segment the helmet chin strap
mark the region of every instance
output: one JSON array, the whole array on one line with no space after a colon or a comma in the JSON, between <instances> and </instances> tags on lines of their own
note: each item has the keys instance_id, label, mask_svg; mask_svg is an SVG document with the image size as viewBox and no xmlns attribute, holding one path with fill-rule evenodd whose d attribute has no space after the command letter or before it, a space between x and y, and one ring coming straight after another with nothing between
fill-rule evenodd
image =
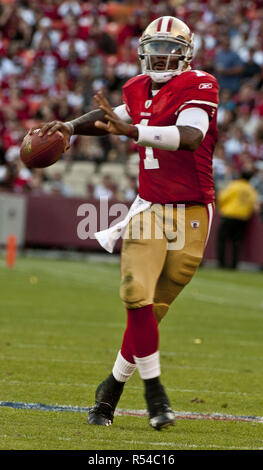
<instances>
[{"instance_id":1,"label":"helmet chin strap","mask_svg":"<svg viewBox=\"0 0 263 470\"><path fill-rule=\"evenodd\" d=\"M155 83L164 83L168 81L174 77L175 76L173 72L160 73L149 71L147 73Z\"/></svg>"},{"instance_id":2,"label":"helmet chin strap","mask_svg":"<svg viewBox=\"0 0 263 470\"><path fill-rule=\"evenodd\" d=\"M145 73L150 76L152 80L156 83L164 83L168 81L174 77L179 75L182 73L191 69L190 65L184 70L182 70L185 63L184 61L179 61L178 67L176 70L172 71L160 72L150 71L148 70L143 73Z\"/></svg>"}]
</instances>

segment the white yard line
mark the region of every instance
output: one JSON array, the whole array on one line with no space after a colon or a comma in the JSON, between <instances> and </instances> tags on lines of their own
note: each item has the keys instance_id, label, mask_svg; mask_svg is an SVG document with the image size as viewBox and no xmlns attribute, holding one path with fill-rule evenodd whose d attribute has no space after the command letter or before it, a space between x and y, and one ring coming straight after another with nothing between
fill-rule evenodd
<instances>
[{"instance_id":1,"label":"white yard line","mask_svg":"<svg viewBox=\"0 0 263 470\"><path fill-rule=\"evenodd\" d=\"M191 353L184 351L166 351L160 353L161 357L173 357L177 359L181 357L188 357L190 358L194 356L194 358L199 357L203 357L211 359L221 359L226 357L222 354L209 354L196 351ZM41 344L21 343L12 343L12 348L31 349L38 349L47 348L50 350L68 350L70 348L72 352L78 352L80 348L71 345L67 346L57 345L50 345L46 343ZM263 356L249 356L248 360L259 361L263 361ZM243 364L244 358L239 355L235 357L232 355L230 356L236 360L240 360ZM111 353L116 353L116 349L107 349ZM2 333L4 331L1 329Z\"/></svg>"},{"instance_id":2,"label":"white yard line","mask_svg":"<svg viewBox=\"0 0 263 470\"><path fill-rule=\"evenodd\" d=\"M165 442L146 441L126 440L122 439L120 444L127 444L127 448L132 445L137 446L153 446L155 450L160 448L158 447L169 447L174 450L185 449L197 449L204 450L208 449L229 450L263 450L263 447L244 447L219 445L207 444L203 447L202 445L189 444L181 442ZM80 436L72 438L64 437L55 435L51 437L56 440L68 442L71 441L73 442L77 440L78 442L78 448L80 441L84 443L87 441L89 443L99 443L113 445L113 440L102 438L104 439L94 438L96 439L89 438L91 437L84 438ZM6 434L0 434L0 439L8 439L11 437ZM26 439L35 440L35 436L27 434ZM125 450L123 449L116 449L119 450Z\"/></svg>"},{"instance_id":3,"label":"white yard line","mask_svg":"<svg viewBox=\"0 0 263 470\"><path fill-rule=\"evenodd\" d=\"M186 298L192 298L198 301L220 305L224 306L227 305L232 306L241 307L242 309L247 308L249 312L250 315L251 313L251 308L253 311L253 315L255 315L254 309L255 310L259 313L257 314L262 314L261 311L263 307L263 302L261 301L257 304L249 302L243 299L241 300L227 298L223 297L223 293L221 297L214 295L210 295L199 293L191 292L187 292L186 294Z\"/></svg>"},{"instance_id":4,"label":"white yard line","mask_svg":"<svg viewBox=\"0 0 263 470\"><path fill-rule=\"evenodd\" d=\"M29 386L33 385L48 386L53 386L58 387L56 386L69 387L96 388L98 384L77 383L65 382L57 382L35 381L25 381L4 379L0 379L0 383L3 383L13 385L20 385ZM259 390L257 394L252 394L244 392L236 391L222 391L214 390L192 389L182 389L178 388L166 387L166 390L170 392L189 393L201 394L202 393L221 395L244 396L248 398L257 398L262 395L261 390ZM128 385L129 389L134 390L143 390L143 386L138 386Z\"/></svg>"},{"instance_id":5,"label":"white yard line","mask_svg":"<svg viewBox=\"0 0 263 470\"><path fill-rule=\"evenodd\" d=\"M101 365L105 364L105 360L104 362L86 360L76 359L62 359L45 357L37 358L32 357L28 358L29 357L24 357L0 355L0 361L2 360L5 362L11 361L28 362L37 362L41 363L46 362L51 363L84 364L88 364L95 365L93 364ZM230 374L236 373L240 374L240 370L227 369L203 366L195 366L171 364L166 364L165 367L167 369L191 370L204 370L208 371L211 370L217 372L228 373L232 373Z\"/></svg>"}]
</instances>

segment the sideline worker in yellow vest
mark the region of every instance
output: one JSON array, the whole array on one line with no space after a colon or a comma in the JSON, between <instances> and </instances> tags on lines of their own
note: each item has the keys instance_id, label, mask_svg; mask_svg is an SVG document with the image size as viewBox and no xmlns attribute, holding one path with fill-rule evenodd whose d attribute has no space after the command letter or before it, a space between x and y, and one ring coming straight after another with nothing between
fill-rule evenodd
<instances>
[{"instance_id":1,"label":"sideline worker in yellow vest","mask_svg":"<svg viewBox=\"0 0 263 470\"><path fill-rule=\"evenodd\" d=\"M225 254L225 248L227 240L230 240L231 244L231 263L230 267L234 269L236 268L239 260L241 246L248 220L250 219L254 212L258 210L258 195L256 191L249 181L252 176L252 172L244 170L241 174L241 178L230 182L227 187L219 192L217 198L217 206L219 209L221 216L221 221L218 233L217 246L218 259L220 267L226 267Z\"/></svg>"}]
</instances>

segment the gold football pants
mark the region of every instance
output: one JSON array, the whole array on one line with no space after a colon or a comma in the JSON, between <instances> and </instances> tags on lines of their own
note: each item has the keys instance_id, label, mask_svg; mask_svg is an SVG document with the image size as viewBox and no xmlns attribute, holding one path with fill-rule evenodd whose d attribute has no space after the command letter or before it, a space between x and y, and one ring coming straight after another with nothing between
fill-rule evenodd
<instances>
[{"instance_id":1,"label":"gold football pants","mask_svg":"<svg viewBox=\"0 0 263 470\"><path fill-rule=\"evenodd\" d=\"M202 259L210 225L211 217L207 206L200 205L184 207L163 206L155 204L145 211L138 214L132 218L126 229L123 241L121 256L121 277L120 296L126 308L134 309L153 304L155 317L159 323L168 310L170 305L193 276Z\"/></svg>"}]
</instances>

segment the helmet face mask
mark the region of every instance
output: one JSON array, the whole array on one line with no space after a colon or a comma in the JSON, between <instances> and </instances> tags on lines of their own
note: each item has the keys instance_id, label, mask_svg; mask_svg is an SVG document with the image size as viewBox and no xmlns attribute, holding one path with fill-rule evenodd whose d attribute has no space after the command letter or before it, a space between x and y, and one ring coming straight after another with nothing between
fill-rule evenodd
<instances>
[{"instance_id":1,"label":"helmet face mask","mask_svg":"<svg viewBox=\"0 0 263 470\"><path fill-rule=\"evenodd\" d=\"M189 69L189 66L192 59L193 51L193 36L187 26L181 21L172 17L162 17L152 22L146 29L139 42L138 53L142 68L142 73L149 75L154 82L160 83L165 82ZM167 26L170 31L162 31ZM165 27L159 27L163 23Z\"/></svg>"}]
</instances>

